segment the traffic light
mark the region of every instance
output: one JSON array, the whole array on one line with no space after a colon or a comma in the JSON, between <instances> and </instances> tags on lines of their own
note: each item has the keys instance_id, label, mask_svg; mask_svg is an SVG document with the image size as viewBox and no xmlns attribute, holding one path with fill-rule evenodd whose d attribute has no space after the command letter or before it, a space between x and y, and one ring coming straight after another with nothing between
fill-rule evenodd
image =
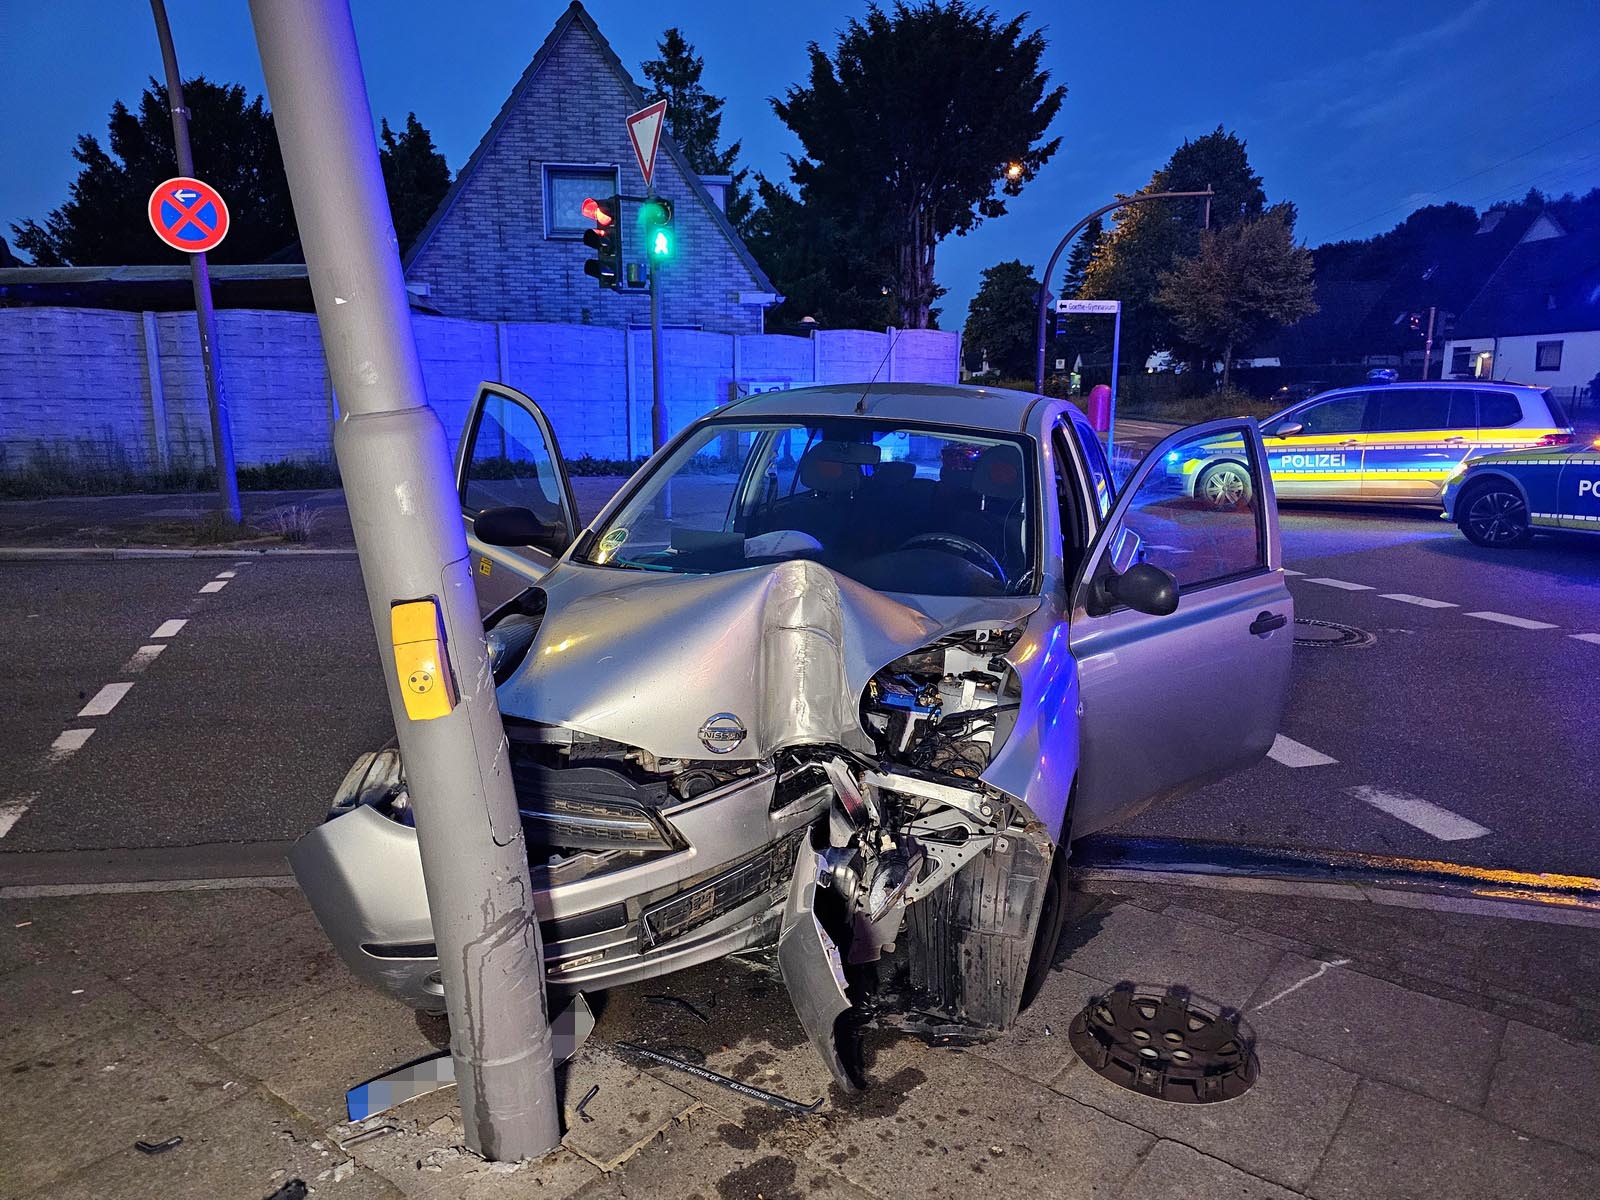
<instances>
[{"instance_id":1,"label":"traffic light","mask_svg":"<svg viewBox=\"0 0 1600 1200\"><path fill-rule=\"evenodd\" d=\"M619 197L614 195L604 200L589 197L584 200L581 209L582 217L594 221L594 228L583 232L583 243L597 251L595 258L584 262L584 272L595 278L602 288L618 288L622 256L620 230L616 220L621 207Z\"/></svg>"},{"instance_id":2,"label":"traffic light","mask_svg":"<svg viewBox=\"0 0 1600 1200\"><path fill-rule=\"evenodd\" d=\"M641 205L639 218L645 232L645 245L651 261L661 261L671 257L674 249L673 220L673 206L670 200L654 196Z\"/></svg>"}]
</instances>

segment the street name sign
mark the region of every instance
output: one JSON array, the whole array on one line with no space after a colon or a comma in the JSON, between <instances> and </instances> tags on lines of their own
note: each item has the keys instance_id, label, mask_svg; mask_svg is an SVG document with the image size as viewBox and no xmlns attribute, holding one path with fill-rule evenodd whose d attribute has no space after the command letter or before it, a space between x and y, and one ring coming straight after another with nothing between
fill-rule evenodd
<instances>
[{"instance_id":1,"label":"street name sign","mask_svg":"<svg viewBox=\"0 0 1600 1200\"><path fill-rule=\"evenodd\" d=\"M667 105L664 99L630 115L625 118L628 134L647 188L651 187L654 167Z\"/></svg>"},{"instance_id":2,"label":"street name sign","mask_svg":"<svg viewBox=\"0 0 1600 1200\"><path fill-rule=\"evenodd\" d=\"M1060 314L1114 314L1120 311L1121 302L1117 300L1057 300L1056 311Z\"/></svg>"},{"instance_id":3,"label":"street name sign","mask_svg":"<svg viewBox=\"0 0 1600 1200\"><path fill-rule=\"evenodd\" d=\"M154 189L148 201L148 217L153 230L166 245L187 253L209 252L222 242L229 228L229 212L220 194L208 184L190 177L174 177L163 182Z\"/></svg>"}]
</instances>

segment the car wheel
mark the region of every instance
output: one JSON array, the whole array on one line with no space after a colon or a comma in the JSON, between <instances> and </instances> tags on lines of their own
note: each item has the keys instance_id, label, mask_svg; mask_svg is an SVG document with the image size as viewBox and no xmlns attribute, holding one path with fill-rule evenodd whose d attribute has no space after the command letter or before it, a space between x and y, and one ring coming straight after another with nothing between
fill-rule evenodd
<instances>
[{"instance_id":1,"label":"car wheel","mask_svg":"<svg viewBox=\"0 0 1600 1200\"><path fill-rule=\"evenodd\" d=\"M909 908L907 926L911 985L926 997L930 1007L958 1021L1000 1031L1014 1024L1029 990L1052 872L1045 856L1029 841L1013 832L1005 837L1006 849L987 851L961 869L952 880ZM1042 986L1049 953L1036 981Z\"/></svg>"},{"instance_id":2,"label":"car wheel","mask_svg":"<svg viewBox=\"0 0 1600 1200\"><path fill-rule=\"evenodd\" d=\"M1248 506L1252 498L1253 490L1248 472L1240 465L1233 463L1219 463L1206 468L1199 476L1196 483L1196 495L1218 510L1237 509Z\"/></svg>"},{"instance_id":3,"label":"car wheel","mask_svg":"<svg viewBox=\"0 0 1600 1200\"><path fill-rule=\"evenodd\" d=\"M1069 883L1068 874L1069 846L1058 844L1052 856L1051 868L1022 992L1020 1008L1025 1011L1034 1001L1046 982L1060 942L1067 914Z\"/></svg>"},{"instance_id":4,"label":"car wheel","mask_svg":"<svg viewBox=\"0 0 1600 1200\"><path fill-rule=\"evenodd\" d=\"M1526 504L1516 487L1503 481L1489 480L1467 492L1457 503L1457 524L1463 534L1476 545L1489 548L1511 548L1526 545L1532 538L1533 532Z\"/></svg>"}]
</instances>

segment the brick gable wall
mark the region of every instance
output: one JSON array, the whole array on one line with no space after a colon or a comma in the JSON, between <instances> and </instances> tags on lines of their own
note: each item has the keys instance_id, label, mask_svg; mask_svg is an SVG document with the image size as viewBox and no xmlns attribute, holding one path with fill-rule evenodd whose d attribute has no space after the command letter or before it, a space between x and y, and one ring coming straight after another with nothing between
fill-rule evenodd
<instances>
[{"instance_id":1,"label":"brick gable wall","mask_svg":"<svg viewBox=\"0 0 1600 1200\"><path fill-rule=\"evenodd\" d=\"M616 327L649 321L649 297L621 295L599 287L582 269L593 253L578 240L545 239L543 163L604 163L618 165L623 192L642 195L644 187L623 122L634 102L581 22L573 21L553 47L407 271L408 281L428 284L430 304L446 315L471 319L584 323ZM763 290L664 149L655 165L657 190L674 201L677 249L662 274L662 320L668 324L699 325L709 331L736 334L761 332L761 308L738 304L738 293ZM642 259L631 207L624 215L624 260Z\"/></svg>"}]
</instances>

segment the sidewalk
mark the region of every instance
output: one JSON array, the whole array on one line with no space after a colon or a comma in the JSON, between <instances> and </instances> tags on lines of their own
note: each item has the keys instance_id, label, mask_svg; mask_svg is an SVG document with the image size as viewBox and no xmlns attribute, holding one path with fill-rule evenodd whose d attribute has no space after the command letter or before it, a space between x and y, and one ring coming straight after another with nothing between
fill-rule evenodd
<instances>
[{"instance_id":1,"label":"sidewalk","mask_svg":"<svg viewBox=\"0 0 1600 1200\"><path fill-rule=\"evenodd\" d=\"M0 900L0 1198L265 1198L294 1178L326 1197L825 1198L1015 1196L1153 1198L1437 1198L1591 1196L1600 1189L1600 958L1596 928L1310 897L1285 883L1272 892L1088 880L1045 992L1017 1029L988 1044L956 1049L877 1032L869 1035L871 1091L855 1102L831 1090L768 963L728 961L604 997L594 1037L564 1073L565 1146L541 1164L489 1165L463 1151L454 1089L431 1094L367 1123L395 1129L345 1150L344 1089L444 1044L443 1021L416 1017L353 984L292 890L258 887ZM1118 1088L1086 1068L1069 1048L1066 1028L1087 999L1119 981L1179 985L1242 1010L1258 1041L1259 1081L1241 1097L1218 1105L1171 1105ZM623 1039L704 1055L711 1069L805 1102L826 1097L817 1117L790 1117L666 1068L641 1071L612 1046ZM712 1021L645 999L660 992L691 999ZM183 1144L154 1157L133 1147L179 1135ZM572 1109L598 1083L584 1121Z\"/></svg>"},{"instance_id":2,"label":"sidewalk","mask_svg":"<svg viewBox=\"0 0 1600 1200\"><path fill-rule=\"evenodd\" d=\"M259 534L242 540L218 541L197 540L197 533L217 508L213 493L136 494L102 497L67 497L28 501L0 500L0 553L31 549L212 548L276 552L299 549L354 550L353 532L341 488L319 490L246 492L240 494L243 522ZM590 519L625 481L621 476L578 476L571 480L581 519ZM273 530L284 514L291 525L309 521L308 535L301 541L288 541Z\"/></svg>"}]
</instances>

